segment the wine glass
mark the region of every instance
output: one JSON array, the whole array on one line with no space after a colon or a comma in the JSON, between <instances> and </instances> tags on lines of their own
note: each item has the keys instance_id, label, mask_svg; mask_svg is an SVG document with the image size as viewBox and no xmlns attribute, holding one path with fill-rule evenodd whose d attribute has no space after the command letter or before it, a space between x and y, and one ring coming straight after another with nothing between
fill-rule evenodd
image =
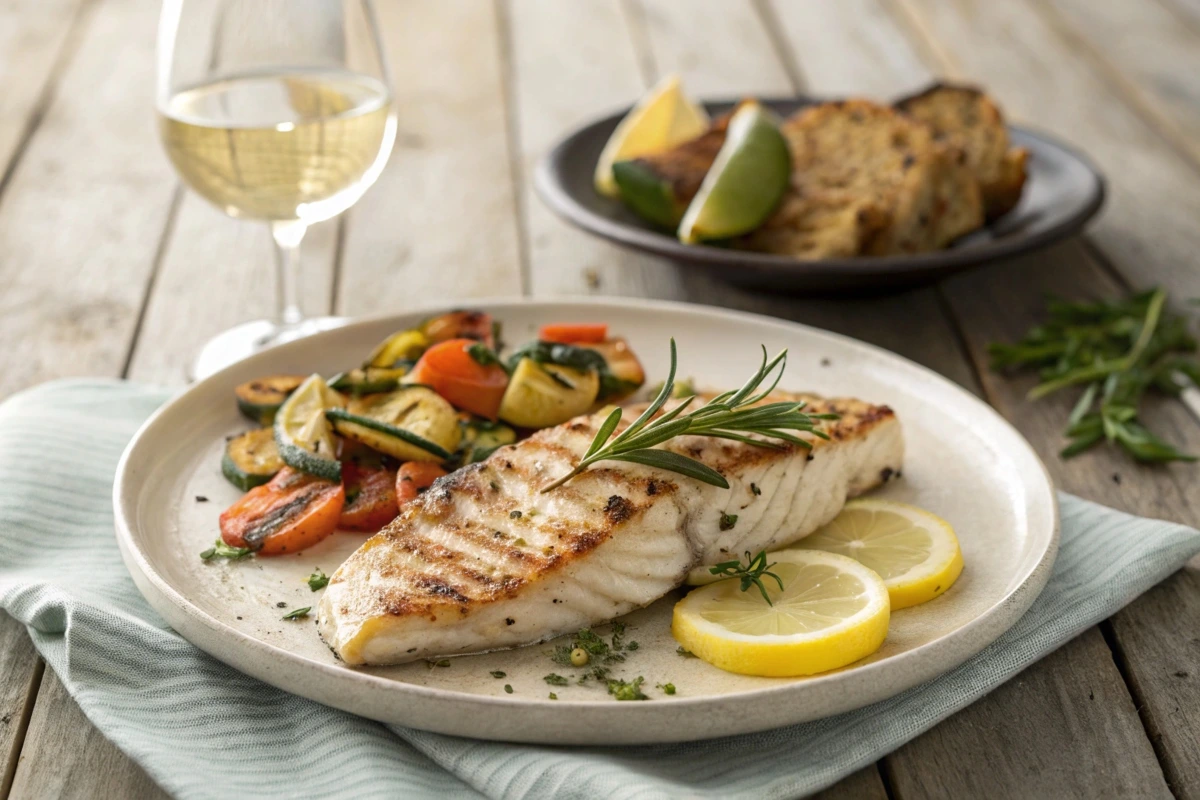
<instances>
[{"instance_id":1,"label":"wine glass","mask_svg":"<svg viewBox=\"0 0 1200 800\"><path fill-rule=\"evenodd\" d=\"M300 246L309 225L337 216L355 203L378 178L392 150L396 129L390 82L371 0L165 0L159 26L157 100L160 137L171 161L187 186L230 216L267 222L276 249L276 319L248 322L222 333L202 347L191 374L198 379L268 346L344 323L340 318L304 318L299 285Z\"/></svg>"}]
</instances>

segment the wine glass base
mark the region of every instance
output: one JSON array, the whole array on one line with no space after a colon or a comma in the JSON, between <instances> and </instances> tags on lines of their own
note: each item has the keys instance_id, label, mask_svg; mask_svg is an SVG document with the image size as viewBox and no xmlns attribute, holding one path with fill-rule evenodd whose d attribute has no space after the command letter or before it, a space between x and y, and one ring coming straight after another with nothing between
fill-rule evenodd
<instances>
[{"instance_id":1,"label":"wine glass base","mask_svg":"<svg viewBox=\"0 0 1200 800\"><path fill-rule=\"evenodd\" d=\"M189 380L200 380L224 368L270 347L344 325L350 320L344 317L317 317L305 319L296 325L283 325L267 320L258 320L241 324L223 332L210 340L202 347L191 366L188 376Z\"/></svg>"}]
</instances>

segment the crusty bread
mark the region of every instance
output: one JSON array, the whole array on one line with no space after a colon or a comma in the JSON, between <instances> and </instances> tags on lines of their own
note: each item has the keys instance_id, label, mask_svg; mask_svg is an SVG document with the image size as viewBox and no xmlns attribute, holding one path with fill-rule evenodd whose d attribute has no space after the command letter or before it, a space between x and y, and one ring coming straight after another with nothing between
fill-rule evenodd
<instances>
[{"instance_id":1,"label":"crusty bread","mask_svg":"<svg viewBox=\"0 0 1200 800\"><path fill-rule=\"evenodd\" d=\"M987 94L973 87L947 84L935 84L926 90L898 101L895 106L905 113L929 125L938 139L959 146L965 152L968 165L980 183L987 219L994 219L1012 209L1019 199L1026 176L1027 149L1011 147L1001 111Z\"/></svg>"},{"instance_id":2,"label":"crusty bread","mask_svg":"<svg viewBox=\"0 0 1200 800\"><path fill-rule=\"evenodd\" d=\"M853 227L853 231L823 231L821 241L849 242L862 233L860 254L881 255L921 252L940 248L982 224L982 207L978 185L967 168L962 153L953 145L937 141L928 127L890 108L863 99L819 104L802 110L785 122L781 128L789 143L793 161L793 201L776 212L793 220L816 220ZM829 213L831 202L854 213ZM817 206L811 214L796 206L809 201ZM781 227L785 220L773 218L765 227ZM777 233L769 243L791 241ZM883 229L871 230L885 216ZM799 241L806 244L812 237L803 237Z\"/></svg>"},{"instance_id":3,"label":"crusty bread","mask_svg":"<svg viewBox=\"0 0 1200 800\"><path fill-rule=\"evenodd\" d=\"M871 198L849 192L836 190L800 192L793 189L785 195L776 211L763 225L738 241L737 245L752 250L787 255L802 260L853 257L862 254L890 223L891 215Z\"/></svg>"}]
</instances>

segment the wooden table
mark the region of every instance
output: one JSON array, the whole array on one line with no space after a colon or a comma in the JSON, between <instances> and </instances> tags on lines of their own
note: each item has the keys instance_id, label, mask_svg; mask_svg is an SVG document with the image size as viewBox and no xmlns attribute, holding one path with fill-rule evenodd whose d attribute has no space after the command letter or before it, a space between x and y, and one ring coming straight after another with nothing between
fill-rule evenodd
<instances>
[{"instance_id":1,"label":"wooden table","mask_svg":"<svg viewBox=\"0 0 1200 800\"><path fill-rule=\"evenodd\" d=\"M1161 283L1178 302L1200 294L1200 0L762 0L379 0L379 10L397 89L401 133L386 174L351 214L313 230L304 255L308 311L358 315L492 295L582 293L675 298L751 310L850 333L924 363L985 398L1029 436L1063 489L1141 514L1200 524L1200 466L1146 469L1103 450L1066 463L1056 458L1066 401L1029 404L1026 383L988 372L985 343L1021 333L1037 315L1045 292L1085 298ZM631 102L660 75L675 70L697 95L857 93L886 98L942 75L988 85L1015 119L1058 134L1088 152L1110 177L1108 206L1086 235L1050 250L899 295L853 300L762 296L739 291L681 269L614 249L563 225L540 204L530 188L531 168L557 137L573 125ZM211 334L270 311L270 253L264 228L231 221L182 189L159 149L151 114L157 1L149 0L11 0L0 5L0 343L0 396L63 375L100 375L179 385L188 359ZM980 701L827 792L828 797L1200 797L1200 563L1195 563ZM0 616L0 797L153 797L162 791L93 728L11 618ZM1151 425L1200 453L1200 426L1179 405L1161 404L1149 416Z\"/></svg>"}]
</instances>

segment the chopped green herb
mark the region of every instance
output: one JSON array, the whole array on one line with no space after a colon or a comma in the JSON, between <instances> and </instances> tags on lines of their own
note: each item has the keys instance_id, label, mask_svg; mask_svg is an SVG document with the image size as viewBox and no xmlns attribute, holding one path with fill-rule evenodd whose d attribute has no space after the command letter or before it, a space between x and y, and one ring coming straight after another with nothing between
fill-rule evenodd
<instances>
[{"instance_id":1,"label":"chopped green herb","mask_svg":"<svg viewBox=\"0 0 1200 800\"><path fill-rule=\"evenodd\" d=\"M695 654L681 646L679 646L676 651L678 655L682 657L689 658L698 658Z\"/></svg>"},{"instance_id":2,"label":"chopped green herb","mask_svg":"<svg viewBox=\"0 0 1200 800\"><path fill-rule=\"evenodd\" d=\"M607 682L611 670L608 666L593 665L578 679L577 683L581 685L585 684L589 679L593 679L599 682Z\"/></svg>"},{"instance_id":3,"label":"chopped green herb","mask_svg":"<svg viewBox=\"0 0 1200 800\"><path fill-rule=\"evenodd\" d=\"M283 620L292 620L306 618L312 609L308 607L295 609L282 617Z\"/></svg>"},{"instance_id":4,"label":"chopped green herb","mask_svg":"<svg viewBox=\"0 0 1200 800\"><path fill-rule=\"evenodd\" d=\"M750 486L751 492L756 496L760 496L762 493L761 489L755 483L751 483Z\"/></svg>"},{"instance_id":5,"label":"chopped green herb","mask_svg":"<svg viewBox=\"0 0 1200 800\"><path fill-rule=\"evenodd\" d=\"M635 640L629 642L625 647L625 651L635 651L639 649L639 643Z\"/></svg>"},{"instance_id":6,"label":"chopped green herb","mask_svg":"<svg viewBox=\"0 0 1200 800\"><path fill-rule=\"evenodd\" d=\"M738 519L738 515L731 515L723 512L719 521L719 529L722 531L726 531L730 530L735 526Z\"/></svg>"},{"instance_id":7,"label":"chopped green herb","mask_svg":"<svg viewBox=\"0 0 1200 800\"><path fill-rule=\"evenodd\" d=\"M553 673L544 676L544 681L551 685L560 686L568 685L569 681L566 677Z\"/></svg>"},{"instance_id":8,"label":"chopped green herb","mask_svg":"<svg viewBox=\"0 0 1200 800\"><path fill-rule=\"evenodd\" d=\"M320 569L316 569L306 580L311 591L315 592L327 586L329 582L329 577L323 573Z\"/></svg>"},{"instance_id":9,"label":"chopped green herb","mask_svg":"<svg viewBox=\"0 0 1200 800\"><path fill-rule=\"evenodd\" d=\"M239 560L249 555L253 552L250 548L238 547L232 547L224 543L219 537L215 542L214 546L200 553L201 559L206 561L215 558L225 558L231 560Z\"/></svg>"},{"instance_id":10,"label":"chopped green herb","mask_svg":"<svg viewBox=\"0 0 1200 800\"><path fill-rule=\"evenodd\" d=\"M650 699L640 690L645 679L640 676L631 681L612 679L608 681L607 686L609 694L613 695L617 701L645 700Z\"/></svg>"},{"instance_id":11,"label":"chopped green herb","mask_svg":"<svg viewBox=\"0 0 1200 800\"><path fill-rule=\"evenodd\" d=\"M557 700L558 698L556 693L554 692L549 692L549 699L553 700Z\"/></svg>"},{"instance_id":12,"label":"chopped green herb","mask_svg":"<svg viewBox=\"0 0 1200 800\"><path fill-rule=\"evenodd\" d=\"M485 367L495 365L507 369L504 363L495 352L485 344L481 342L477 342L465 347L466 351L471 358L479 364Z\"/></svg>"},{"instance_id":13,"label":"chopped green herb","mask_svg":"<svg viewBox=\"0 0 1200 800\"><path fill-rule=\"evenodd\" d=\"M781 591L784 587L780 577L768 570L776 564L768 563L765 551L761 551L756 555L752 557L749 551L746 551L747 564L743 566L740 560L733 560L720 563L710 568L710 573L717 576L722 580L733 578L739 578L741 591L746 592L752 585L757 587L769 605L773 605L762 579L764 575L775 580Z\"/></svg>"},{"instance_id":14,"label":"chopped green herb","mask_svg":"<svg viewBox=\"0 0 1200 800\"><path fill-rule=\"evenodd\" d=\"M513 693L513 689L511 685L507 684L503 686L504 690L507 694L511 694Z\"/></svg>"},{"instance_id":15,"label":"chopped green herb","mask_svg":"<svg viewBox=\"0 0 1200 800\"><path fill-rule=\"evenodd\" d=\"M509 517L512 519L517 519L521 518L522 514L521 510L514 510L510 512Z\"/></svg>"},{"instance_id":16,"label":"chopped green herb","mask_svg":"<svg viewBox=\"0 0 1200 800\"><path fill-rule=\"evenodd\" d=\"M662 690L665 694L670 695L676 694L676 689L673 683L667 683L665 684L657 684L656 687Z\"/></svg>"},{"instance_id":17,"label":"chopped green herb","mask_svg":"<svg viewBox=\"0 0 1200 800\"><path fill-rule=\"evenodd\" d=\"M490 673L492 677L497 679L501 679L506 677L506 672L497 670L495 671L491 671Z\"/></svg>"},{"instance_id":18,"label":"chopped green herb","mask_svg":"<svg viewBox=\"0 0 1200 800\"><path fill-rule=\"evenodd\" d=\"M1068 459L1102 442L1118 445L1138 462L1194 461L1195 457L1181 451L1148 430L1137 418L1147 392L1177 397L1189 385L1200 387L1200 363L1194 355L1198 343L1188 330L1188 319L1166 310L1166 292L1156 288L1121 300L1075 303L1052 299L1047 305L1048 321L1033 327L1016 343L994 343L989 346L993 370L1036 369L1041 382L1027 394L1032 401L1073 386L1084 387L1068 419L1065 434L1069 442L1059 455Z\"/></svg>"}]
</instances>

